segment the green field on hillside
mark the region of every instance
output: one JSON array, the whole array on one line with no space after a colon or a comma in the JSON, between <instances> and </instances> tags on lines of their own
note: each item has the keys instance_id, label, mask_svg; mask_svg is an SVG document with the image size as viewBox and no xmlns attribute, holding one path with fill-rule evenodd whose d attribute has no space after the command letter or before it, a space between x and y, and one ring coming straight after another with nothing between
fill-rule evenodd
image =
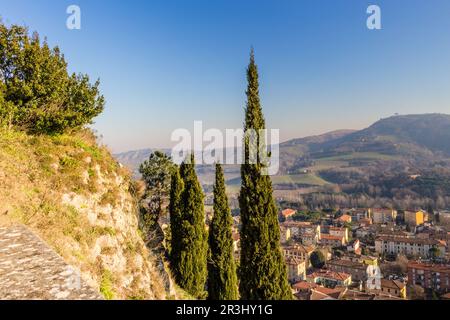
<instances>
[{"instance_id":1,"label":"green field on hillside","mask_svg":"<svg viewBox=\"0 0 450 320\"><path fill-rule=\"evenodd\" d=\"M375 152L353 152L355 153L344 154L330 157L320 158L316 160L319 161L340 161L361 160L396 160L400 157L391 155L383 154Z\"/></svg>"},{"instance_id":2,"label":"green field on hillside","mask_svg":"<svg viewBox=\"0 0 450 320\"><path fill-rule=\"evenodd\" d=\"M286 175L272 177L272 181L275 185L278 184L296 184L301 185L322 186L328 184L328 182L312 173L311 173L306 174Z\"/></svg>"}]
</instances>

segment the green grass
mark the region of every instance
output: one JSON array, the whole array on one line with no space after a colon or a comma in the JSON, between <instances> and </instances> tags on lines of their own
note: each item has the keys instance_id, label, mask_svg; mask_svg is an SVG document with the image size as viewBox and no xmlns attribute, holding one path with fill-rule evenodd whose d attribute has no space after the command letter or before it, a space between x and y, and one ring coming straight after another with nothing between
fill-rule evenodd
<instances>
[{"instance_id":1,"label":"green grass","mask_svg":"<svg viewBox=\"0 0 450 320\"><path fill-rule=\"evenodd\" d=\"M112 274L108 270L104 270L101 281L100 286L100 291L106 300L110 300L114 299L115 293L114 295L113 287L113 283Z\"/></svg>"},{"instance_id":2,"label":"green grass","mask_svg":"<svg viewBox=\"0 0 450 320\"><path fill-rule=\"evenodd\" d=\"M319 186L323 186L330 183L325 180L319 177L314 174L310 173L310 174L287 175L277 176L273 176L272 179L273 184L299 184L304 185Z\"/></svg>"},{"instance_id":3,"label":"green grass","mask_svg":"<svg viewBox=\"0 0 450 320\"><path fill-rule=\"evenodd\" d=\"M335 160L319 159L320 160L316 160L314 165L309 168L310 170L317 171L331 169L335 168L348 166L348 161Z\"/></svg>"},{"instance_id":4,"label":"green grass","mask_svg":"<svg viewBox=\"0 0 450 320\"><path fill-rule=\"evenodd\" d=\"M395 160L399 158L396 156L384 154L373 152L354 152L356 153L352 153L335 156L322 158L318 159L318 161L340 161L361 160Z\"/></svg>"}]
</instances>

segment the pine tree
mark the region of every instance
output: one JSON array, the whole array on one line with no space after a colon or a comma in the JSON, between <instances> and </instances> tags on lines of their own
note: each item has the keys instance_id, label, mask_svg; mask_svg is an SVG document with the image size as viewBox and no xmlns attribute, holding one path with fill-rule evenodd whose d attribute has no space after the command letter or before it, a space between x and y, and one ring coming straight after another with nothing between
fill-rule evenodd
<instances>
[{"instance_id":1,"label":"pine tree","mask_svg":"<svg viewBox=\"0 0 450 320\"><path fill-rule=\"evenodd\" d=\"M222 166L217 163L216 168L215 184L213 189L214 197L214 215L210 227L209 237L210 255L208 263L208 298L211 300L238 300L238 285L237 280L236 267L233 255L232 224L232 219L225 188L225 181Z\"/></svg>"},{"instance_id":2,"label":"pine tree","mask_svg":"<svg viewBox=\"0 0 450 320\"><path fill-rule=\"evenodd\" d=\"M178 166L174 170L171 177L169 210L170 216L170 250L169 254L172 272L176 280L180 278L180 274L179 267L180 264L182 247L181 248L182 240L181 226L182 224L182 199L181 199L184 186L183 180L181 179L180 172Z\"/></svg>"},{"instance_id":3,"label":"pine tree","mask_svg":"<svg viewBox=\"0 0 450 320\"><path fill-rule=\"evenodd\" d=\"M247 300L273 300L292 299L292 294L287 279L287 270L280 247L280 231L276 206L272 194L272 185L269 175L262 175L263 162L258 153L257 163L253 164L249 162L249 141L247 137L244 141L245 151L245 162L241 167L242 184L239 199L242 228L241 235L240 291L241 298ZM244 128L247 133L251 129L256 130L259 150L264 146L263 137L259 135L257 130L265 129L265 122L260 104L259 93L258 73L252 49L250 61L247 71L247 78L248 82L246 114Z\"/></svg>"},{"instance_id":4,"label":"pine tree","mask_svg":"<svg viewBox=\"0 0 450 320\"><path fill-rule=\"evenodd\" d=\"M181 194L181 205L180 207L181 217L179 225L174 226L175 238L172 243L178 248L171 248L174 252L175 274L175 278L177 282L182 288L195 297L202 298L205 296L205 287L207 275L207 233L205 228L204 199L203 192L195 171L194 157L192 156L190 162L183 162L180 168L180 174L183 181L184 188Z\"/></svg>"}]
</instances>

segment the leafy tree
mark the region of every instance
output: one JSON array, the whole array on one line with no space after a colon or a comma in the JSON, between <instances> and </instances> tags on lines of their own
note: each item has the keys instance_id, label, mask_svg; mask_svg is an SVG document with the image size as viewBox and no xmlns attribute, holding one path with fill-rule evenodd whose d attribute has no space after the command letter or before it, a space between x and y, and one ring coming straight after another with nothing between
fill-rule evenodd
<instances>
[{"instance_id":1,"label":"leafy tree","mask_svg":"<svg viewBox=\"0 0 450 320\"><path fill-rule=\"evenodd\" d=\"M429 253L431 258L434 259L436 259L440 257L441 253L439 249L435 247L433 247L429 249Z\"/></svg>"},{"instance_id":2,"label":"leafy tree","mask_svg":"<svg viewBox=\"0 0 450 320\"><path fill-rule=\"evenodd\" d=\"M226 193L224 176L222 167L218 164L216 166L216 175L213 193L214 193L214 215L210 227L209 239L210 253L210 258L208 262L208 298L212 300L238 300L238 285L235 261L233 255L232 224L233 223Z\"/></svg>"},{"instance_id":3,"label":"leafy tree","mask_svg":"<svg viewBox=\"0 0 450 320\"><path fill-rule=\"evenodd\" d=\"M166 208L170 190L170 185L171 175L174 165L170 157L158 150L150 155L148 160L141 164L139 170L146 185L146 189L143 202L141 208L141 216L143 223L143 228L147 235L147 241L155 240L156 244L160 244L164 238L163 232L159 226L158 221L160 217L167 213Z\"/></svg>"},{"instance_id":4,"label":"leafy tree","mask_svg":"<svg viewBox=\"0 0 450 320\"><path fill-rule=\"evenodd\" d=\"M412 285L407 287L408 291L408 295L411 300L425 300L426 298L426 293L423 287L422 287L418 285Z\"/></svg>"},{"instance_id":5,"label":"leafy tree","mask_svg":"<svg viewBox=\"0 0 450 320\"><path fill-rule=\"evenodd\" d=\"M66 62L58 47L50 48L46 41L41 42L39 35L35 32L30 36L27 28L16 25L8 27L0 21L0 121L10 127L15 126L34 133L59 133L91 123L92 119L103 111L104 99L99 92L99 81L91 84L87 75L68 74Z\"/></svg>"},{"instance_id":6,"label":"leafy tree","mask_svg":"<svg viewBox=\"0 0 450 320\"><path fill-rule=\"evenodd\" d=\"M244 141L245 153L245 162L241 167L241 173L242 183L239 198L242 225L241 234L240 290L241 299L252 300L273 300L292 299L292 294L287 279L287 268L280 247L280 235L277 210L272 193L273 192L271 178L262 172L265 166L264 160L258 152L256 163L250 163L250 141L247 136ZM259 94L258 71L252 51L247 73L248 87L247 92L247 102L245 120L245 131L255 130L258 150L265 150L264 137L257 131L265 128L265 122L260 103Z\"/></svg>"},{"instance_id":7,"label":"leafy tree","mask_svg":"<svg viewBox=\"0 0 450 320\"><path fill-rule=\"evenodd\" d=\"M182 215L176 218L175 224L172 228L173 245L172 250L174 266L173 266L175 278L178 284L189 293L198 298L203 298L205 295L205 287L207 275L207 235L205 227L204 200L203 192L195 171L194 157L192 155L190 161L183 162L180 168L180 175L183 180L184 187L177 205L174 209L175 215L180 214ZM174 241L179 241L178 245Z\"/></svg>"},{"instance_id":8,"label":"leafy tree","mask_svg":"<svg viewBox=\"0 0 450 320\"><path fill-rule=\"evenodd\" d=\"M311 254L310 259L312 266L319 269L323 267L324 266L326 261L325 257L321 251L317 250Z\"/></svg>"}]
</instances>

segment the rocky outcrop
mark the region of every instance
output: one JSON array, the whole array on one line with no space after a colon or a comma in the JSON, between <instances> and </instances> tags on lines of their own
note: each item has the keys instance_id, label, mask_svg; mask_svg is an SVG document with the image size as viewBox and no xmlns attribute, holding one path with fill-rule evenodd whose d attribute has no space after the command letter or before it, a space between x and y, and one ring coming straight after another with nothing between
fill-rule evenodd
<instances>
[{"instance_id":1,"label":"rocky outcrop","mask_svg":"<svg viewBox=\"0 0 450 320\"><path fill-rule=\"evenodd\" d=\"M88 130L57 136L33 136L22 132L4 131L0 130L0 227L23 225L37 235L69 265L79 271L82 282L106 299L157 299L176 298L170 287L170 277L161 266L161 259L147 248L138 224L138 199L130 173L113 158L107 148L98 144L94 135ZM49 299L63 298L67 293L49 289L46 284L29 277L28 268L23 268L18 264L6 271L16 253L8 251L8 255L0 256L0 263L5 264L1 272L8 272L8 280L2 283L3 298L25 298L20 295L26 279L46 289L36 298ZM38 259L39 263L30 267L37 269L53 265L54 257L41 247L44 253ZM48 282L55 281L59 287L64 280L65 272L58 269L51 271L44 269L44 275L50 272ZM15 247L15 243L0 242L0 250L10 250ZM9 292L15 291L14 296L5 296L6 287ZM21 282L11 282L16 275ZM79 298L90 299L90 294ZM23 257L17 256L20 262ZM72 299L70 294L65 298Z\"/></svg>"}]
</instances>

